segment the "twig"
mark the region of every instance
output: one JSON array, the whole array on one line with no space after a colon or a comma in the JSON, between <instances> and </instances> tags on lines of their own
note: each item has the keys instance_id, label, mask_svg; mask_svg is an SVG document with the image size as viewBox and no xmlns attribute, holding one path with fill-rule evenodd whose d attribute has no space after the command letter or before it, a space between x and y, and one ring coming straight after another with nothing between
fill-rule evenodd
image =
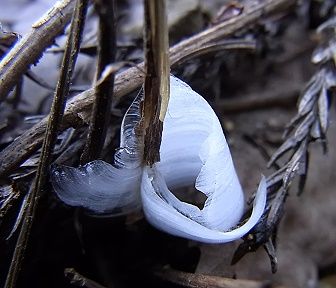
<instances>
[{"instance_id":1,"label":"twig","mask_svg":"<svg viewBox=\"0 0 336 288\"><path fill-rule=\"evenodd\" d=\"M182 58L179 58L173 65L173 67L178 66L190 59L199 57L206 54L223 51L228 50L252 50L252 51L256 49L256 41L252 40L236 39L231 39L227 40L220 40L213 43L212 42L201 47L195 47L195 51L191 51Z\"/></svg>"},{"instance_id":2,"label":"twig","mask_svg":"<svg viewBox=\"0 0 336 288\"><path fill-rule=\"evenodd\" d=\"M144 0L145 28L145 59L146 73L144 89L144 99L142 120L142 127L145 131L144 140L144 161L148 166L160 161L160 156L159 152L160 148L163 125L163 120L167 109L169 96L169 71L170 69L168 61L168 37L167 18L164 0L153 1L149 0Z\"/></svg>"},{"instance_id":3,"label":"twig","mask_svg":"<svg viewBox=\"0 0 336 288\"><path fill-rule=\"evenodd\" d=\"M27 201L27 207L24 213L24 218L7 277L5 285L6 288L15 288L19 272L21 268L29 237L41 192L46 183L49 165L50 165L52 153L57 137L57 132L59 124L62 118L66 98L68 94L73 70L78 54L85 18L87 8L88 0L77 0L71 24L70 34L67 42L66 49L64 54L60 73L60 77L56 88L55 95L50 114L43 143L41 155L34 183L32 184Z\"/></svg>"},{"instance_id":4,"label":"twig","mask_svg":"<svg viewBox=\"0 0 336 288\"><path fill-rule=\"evenodd\" d=\"M154 272L155 276L156 276L165 281L185 287L189 287L194 288L194 287L201 288L205 288L209 287L216 288L272 288L270 287L278 288L282 288L279 286L274 286L269 283L270 282L260 281L247 280L224 278L224 277L208 275L200 274L189 273L181 271L171 269L167 269Z\"/></svg>"},{"instance_id":5,"label":"twig","mask_svg":"<svg viewBox=\"0 0 336 288\"><path fill-rule=\"evenodd\" d=\"M96 93L92 111L91 120L86 144L82 155L81 156L81 164L84 164L100 157L106 135L106 131L110 116L110 110L114 87L114 78L115 74L111 73L107 77L102 83L103 84L95 86ZM99 17L99 34L98 59L96 75L96 82L100 79L104 70L108 64L111 64L115 61L116 47L115 22L114 17L114 1L105 1L95 0L95 7Z\"/></svg>"},{"instance_id":6,"label":"twig","mask_svg":"<svg viewBox=\"0 0 336 288\"><path fill-rule=\"evenodd\" d=\"M270 14L282 9L288 8L296 2L295 0L265 0L253 6L247 6L240 15L216 26L210 28L174 46L170 50L170 61L172 65L193 51L198 47L205 45L210 42L229 36L240 30L245 28ZM41 144L47 121L45 119L20 136L8 146L0 153L0 176L6 175L12 171L36 151ZM81 93L68 102L65 111L61 128L63 130L72 126L83 125L89 118L94 95L94 89L92 88ZM131 92L142 84L144 79L143 75L138 68L132 67L116 75L115 82L114 98L117 105L121 98ZM138 65L142 70L144 63Z\"/></svg>"},{"instance_id":7,"label":"twig","mask_svg":"<svg viewBox=\"0 0 336 288\"><path fill-rule=\"evenodd\" d=\"M54 7L37 22L33 26L31 31L19 41L2 60L0 63L0 102L6 98L8 94L18 82L20 79L26 72L32 64L36 63L46 48L53 44L55 37L61 34L67 24L70 20L74 7L75 0L64 0L62 1L57 1Z\"/></svg>"}]
</instances>

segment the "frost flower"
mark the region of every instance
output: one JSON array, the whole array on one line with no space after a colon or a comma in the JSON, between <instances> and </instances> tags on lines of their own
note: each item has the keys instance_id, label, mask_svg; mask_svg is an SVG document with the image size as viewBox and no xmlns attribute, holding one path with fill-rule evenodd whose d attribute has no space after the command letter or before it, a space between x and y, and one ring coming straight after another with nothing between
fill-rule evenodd
<instances>
[{"instance_id":1,"label":"frost flower","mask_svg":"<svg viewBox=\"0 0 336 288\"><path fill-rule=\"evenodd\" d=\"M97 213L125 214L137 209L142 205L147 220L154 226L168 233L185 238L207 243L223 243L235 240L242 237L252 229L263 214L266 201L266 182L263 176L257 191L251 216L242 226L238 225L244 211L244 197L220 123L216 115L208 103L198 94L182 81L172 76L170 80L170 98L167 112L164 121L160 155L161 161L150 167L142 165L142 139L137 134L137 125L140 120L140 103L142 99L141 94L136 98L124 117L121 129L121 147L115 155L114 166L99 160L91 162L84 166L77 168L58 166L52 169L52 182L55 190L60 199L68 205L84 207ZM196 206L179 200L170 190L194 185L197 190L205 194L207 198L204 206L201 210Z\"/></svg>"}]
</instances>

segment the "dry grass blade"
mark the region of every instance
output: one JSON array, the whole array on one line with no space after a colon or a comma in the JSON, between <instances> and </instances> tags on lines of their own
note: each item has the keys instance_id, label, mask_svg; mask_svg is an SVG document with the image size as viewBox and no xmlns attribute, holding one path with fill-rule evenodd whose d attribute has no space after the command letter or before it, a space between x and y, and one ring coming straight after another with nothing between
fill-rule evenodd
<instances>
[{"instance_id":1,"label":"dry grass blade","mask_svg":"<svg viewBox=\"0 0 336 288\"><path fill-rule=\"evenodd\" d=\"M296 129L294 134L287 139L278 149L272 156L268 164L266 165L269 167L278 159L287 152L292 149L296 147L304 140L308 137L312 126L316 118L315 114L312 110L308 115L303 118L302 123L300 123Z\"/></svg>"},{"instance_id":2,"label":"dry grass blade","mask_svg":"<svg viewBox=\"0 0 336 288\"><path fill-rule=\"evenodd\" d=\"M32 184L27 201L27 207L24 212L22 225L14 252L12 260L7 277L5 285L6 288L15 288L19 272L21 268L31 229L41 192L47 180L47 174L51 160L52 153L57 137L57 132L63 113L65 101L68 94L73 70L78 54L84 24L88 1L84 0L78 0L76 4L71 25L69 37L67 41L66 48L63 58L59 81L58 81L46 131L43 143L41 155L34 183Z\"/></svg>"},{"instance_id":3,"label":"dry grass blade","mask_svg":"<svg viewBox=\"0 0 336 288\"><path fill-rule=\"evenodd\" d=\"M299 174L300 170L300 166L301 164L305 164L304 162L307 149L307 140L303 141L299 147L291 158L287 165L287 168L283 176L283 185L286 189L290 187L290 182L292 181L296 174Z\"/></svg>"},{"instance_id":4,"label":"dry grass blade","mask_svg":"<svg viewBox=\"0 0 336 288\"><path fill-rule=\"evenodd\" d=\"M323 84L323 78L320 72L316 76L314 76L308 85L303 94L299 102L298 109L298 114L302 116L306 114L311 110L315 103L317 98L317 96Z\"/></svg>"},{"instance_id":5,"label":"dry grass blade","mask_svg":"<svg viewBox=\"0 0 336 288\"><path fill-rule=\"evenodd\" d=\"M274 274L275 272L276 274L278 261L276 255L276 251L272 241L269 241L265 243L264 248L266 252L269 256L271 264L271 269ZM276 233L273 234L276 235Z\"/></svg>"},{"instance_id":6,"label":"dry grass blade","mask_svg":"<svg viewBox=\"0 0 336 288\"><path fill-rule=\"evenodd\" d=\"M144 138L144 160L147 165L151 165L160 160L159 150L160 150L163 122L167 108L169 99L169 76L168 41L168 33L166 9L164 0L155 1L147 0L144 2L145 12L145 59L146 74L144 88L144 96L143 111L141 123L145 133Z\"/></svg>"},{"instance_id":7,"label":"dry grass blade","mask_svg":"<svg viewBox=\"0 0 336 288\"><path fill-rule=\"evenodd\" d=\"M298 126L295 131L294 135L293 135L298 143L302 141L306 138L309 133L311 127L313 123L316 118L315 111L311 111L304 117L302 121Z\"/></svg>"},{"instance_id":8,"label":"dry grass blade","mask_svg":"<svg viewBox=\"0 0 336 288\"><path fill-rule=\"evenodd\" d=\"M304 155L302 155L300 170L298 173L299 177L298 191L298 195L301 195L304 189L306 183L308 171L309 163L309 159L310 159L308 150L305 148L306 150Z\"/></svg>"},{"instance_id":9,"label":"dry grass blade","mask_svg":"<svg viewBox=\"0 0 336 288\"><path fill-rule=\"evenodd\" d=\"M19 227L21 223L25 213L28 205L27 206L28 197L29 199L29 194L27 194L24 196L24 200L23 198L22 203L18 214L17 214L15 222L11 230L6 238L6 240L9 240L14 234Z\"/></svg>"},{"instance_id":10,"label":"dry grass blade","mask_svg":"<svg viewBox=\"0 0 336 288\"><path fill-rule=\"evenodd\" d=\"M87 140L81 159L81 164L84 164L99 158L105 141L107 127L110 117L111 104L114 87L114 73L110 73L103 82L95 87L95 96ZM107 66L115 61L116 47L115 22L114 17L114 1L97 1L94 4L99 16L99 33L98 37L99 41L98 50L98 59L96 75L96 82L101 78L104 71Z\"/></svg>"},{"instance_id":11,"label":"dry grass blade","mask_svg":"<svg viewBox=\"0 0 336 288\"><path fill-rule=\"evenodd\" d=\"M294 136L293 136L289 138L278 148L278 149L272 156L267 165L268 168L272 166L274 162L284 154L293 148L297 145L297 142Z\"/></svg>"},{"instance_id":12,"label":"dry grass blade","mask_svg":"<svg viewBox=\"0 0 336 288\"><path fill-rule=\"evenodd\" d=\"M280 183L282 184L283 174L286 169L286 166L282 166L284 167L281 167L268 177L267 178L267 186L270 187L274 186ZM271 199L272 195L273 194L269 194L268 197L268 199ZM252 199L250 199L248 205L252 204Z\"/></svg>"}]
</instances>

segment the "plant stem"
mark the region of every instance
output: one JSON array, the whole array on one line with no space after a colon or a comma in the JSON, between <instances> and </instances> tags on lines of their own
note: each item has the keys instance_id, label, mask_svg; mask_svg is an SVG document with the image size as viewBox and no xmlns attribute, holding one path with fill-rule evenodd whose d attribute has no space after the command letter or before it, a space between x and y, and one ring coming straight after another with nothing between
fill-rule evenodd
<instances>
[{"instance_id":1,"label":"plant stem","mask_svg":"<svg viewBox=\"0 0 336 288\"><path fill-rule=\"evenodd\" d=\"M95 98L92 111L91 118L87 140L83 153L81 156L81 164L87 163L100 157L103 147L106 135L106 131L110 118L111 103L113 95L114 83L114 73L112 73L101 83L103 84L95 86ZM108 64L111 64L115 61L116 47L115 22L114 17L114 1L105 1L95 0L95 7L99 17L99 32L98 59L96 75L96 82L100 79L104 70Z\"/></svg>"},{"instance_id":2,"label":"plant stem","mask_svg":"<svg viewBox=\"0 0 336 288\"><path fill-rule=\"evenodd\" d=\"M164 117L167 109L169 98L169 71L168 46L168 34L166 10L164 0L150 1L152 0L144 0L145 24L145 61L146 73L144 89L145 94L142 119L143 128L145 132L144 139L144 161L148 166L160 161L160 156L159 152L160 148Z\"/></svg>"},{"instance_id":3,"label":"plant stem","mask_svg":"<svg viewBox=\"0 0 336 288\"><path fill-rule=\"evenodd\" d=\"M62 118L65 104L65 100L68 94L73 70L77 57L81 40L85 17L87 8L88 0L77 0L71 24L70 33L63 58L59 81L58 81L44 138L41 155L35 179L30 190L27 202L27 207L24 213L23 221L7 277L5 285L6 288L15 288L19 272L20 272L35 215L41 193L46 182L49 166L51 161L52 153L57 137L58 128Z\"/></svg>"}]
</instances>

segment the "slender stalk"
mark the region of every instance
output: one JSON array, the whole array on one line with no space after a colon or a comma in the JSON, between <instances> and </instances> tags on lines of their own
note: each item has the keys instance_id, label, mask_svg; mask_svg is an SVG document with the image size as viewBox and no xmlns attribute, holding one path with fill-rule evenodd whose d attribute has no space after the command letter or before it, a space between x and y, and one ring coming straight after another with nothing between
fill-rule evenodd
<instances>
[{"instance_id":1,"label":"slender stalk","mask_svg":"<svg viewBox=\"0 0 336 288\"><path fill-rule=\"evenodd\" d=\"M7 277L5 285L6 288L15 288L19 272L20 272L35 215L41 193L47 179L47 173L51 160L52 153L57 137L57 131L62 118L65 105L65 99L68 94L73 70L78 54L88 4L88 0L77 0L71 24L70 33L67 43L63 59L59 81L58 81L52 106L44 138L40 160L35 179L30 190L27 202L27 207L24 213L23 221Z\"/></svg>"},{"instance_id":2,"label":"slender stalk","mask_svg":"<svg viewBox=\"0 0 336 288\"><path fill-rule=\"evenodd\" d=\"M112 73L99 85L95 86L95 98L92 111L91 118L87 140L81 159L81 164L84 164L100 157L106 135L107 126L110 118L111 102L113 94L114 84L114 73ZM98 59L96 75L96 82L101 77L104 70L108 64L111 64L115 61L116 47L115 22L114 17L114 1L106 1L96 0L94 5L99 16L99 32Z\"/></svg>"},{"instance_id":3,"label":"slender stalk","mask_svg":"<svg viewBox=\"0 0 336 288\"><path fill-rule=\"evenodd\" d=\"M166 112L169 99L169 70L168 47L168 34L166 10L164 0L150 1L152 0L144 0L145 24L145 61L146 73L144 89L145 94L143 110L142 123L145 132L144 141L144 161L147 165L151 165L160 160L159 148L160 149L164 117Z\"/></svg>"}]
</instances>

